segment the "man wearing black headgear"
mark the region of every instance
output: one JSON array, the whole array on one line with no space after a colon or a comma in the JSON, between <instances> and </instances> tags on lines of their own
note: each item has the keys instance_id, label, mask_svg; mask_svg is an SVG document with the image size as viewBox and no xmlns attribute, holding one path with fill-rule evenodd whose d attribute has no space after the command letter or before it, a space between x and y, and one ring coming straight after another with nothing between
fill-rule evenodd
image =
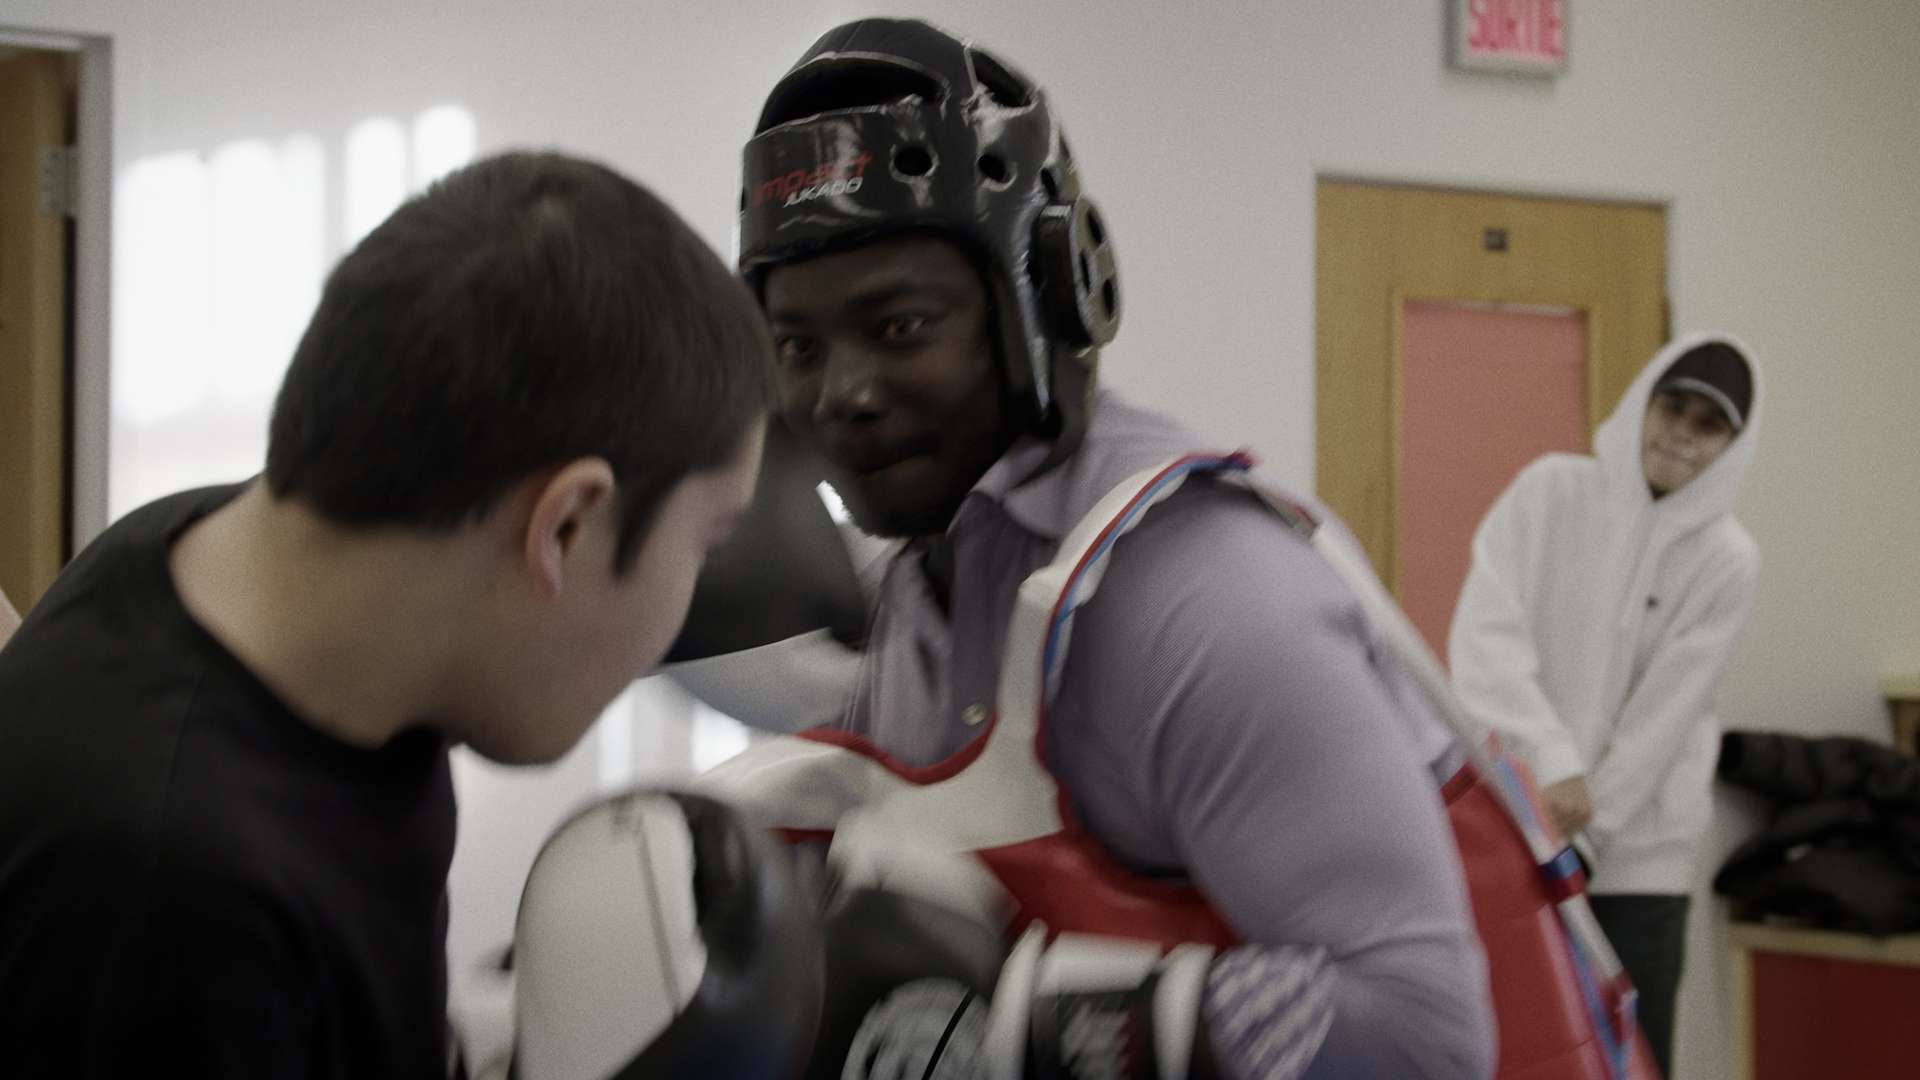
<instances>
[{"instance_id":1,"label":"man wearing black headgear","mask_svg":"<svg viewBox=\"0 0 1920 1080\"><path fill-rule=\"evenodd\" d=\"M1460 751L1372 634L1354 596L1290 524L1233 484L1198 475L1118 542L1098 600L1080 609L1039 739L1018 748L1059 783L1065 833L1090 839L1076 854L1113 874L1055 881L1050 899L1093 892L1116 876L1144 882L1141 896L1197 896L1223 947L1180 949L1116 982L1095 980L1034 1015L1027 1076L1081 1075L1098 1060L1131 1077L1485 1076L1492 1066L1492 1012L1454 844L1436 790ZM1083 186L1056 116L1039 88L991 53L921 22L869 19L830 30L773 89L744 155L740 265L773 326L781 414L801 443L827 458L828 474L863 529L898 542L870 577L878 598L841 734L913 776L982 770L971 758L1006 717L993 703L1019 658L1002 662L1022 580L1053 561L1077 524L1122 481L1209 442L1094 385L1098 352L1117 332L1122 297L1109 224ZM831 1010L846 942L830 939L826 989ZM904 947L877 920L864 926L875 954ZM1001 808L986 795L955 813L985 818ZM1006 785L1012 802L1036 789Z\"/></svg>"},{"instance_id":2,"label":"man wearing black headgear","mask_svg":"<svg viewBox=\"0 0 1920 1080\"><path fill-rule=\"evenodd\" d=\"M1551 454L1527 466L1491 509L1474 539L1472 565L1450 630L1451 669L1459 696L1534 770L1556 825L1588 855L1593 907L1640 993L1640 1017L1663 1071L1668 1068L1694 858L1711 811L1710 787L1719 740L1711 700L1750 612L1758 570L1758 548L1732 513L1733 500L1756 447L1758 371L1745 347L1725 335L1698 335L1671 343L1652 359L1595 436L1593 456Z\"/></svg>"}]
</instances>

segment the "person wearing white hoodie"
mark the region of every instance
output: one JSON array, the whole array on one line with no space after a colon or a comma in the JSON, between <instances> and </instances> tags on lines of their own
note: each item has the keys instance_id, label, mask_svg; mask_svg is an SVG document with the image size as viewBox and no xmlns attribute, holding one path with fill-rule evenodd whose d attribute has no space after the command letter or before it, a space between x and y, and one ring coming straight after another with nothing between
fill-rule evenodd
<instances>
[{"instance_id":1,"label":"person wearing white hoodie","mask_svg":"<svg viewBox=\"0 0 1920 1080\"><path fill-rule=\"evenodd\" d=\"M1711 814L1710 789L1719 741L1712 698L1751 609L1759 567L1758 547L1731 510L1756 445L1759 372L1747 349L1731 337L1712 333L1674 341L1654 356L1595 435L1593 456L1551 453L1526 466L1490 510L1473 539L1472 565L1452 622L1448 654L1454 686L1473 714L1531 768L1556 825L1587 857L1594 910L1640 993L1640 1018L1664 1073L1670 1074L1673 1018L1696 849Z\"/></svg>"}]
</instances>

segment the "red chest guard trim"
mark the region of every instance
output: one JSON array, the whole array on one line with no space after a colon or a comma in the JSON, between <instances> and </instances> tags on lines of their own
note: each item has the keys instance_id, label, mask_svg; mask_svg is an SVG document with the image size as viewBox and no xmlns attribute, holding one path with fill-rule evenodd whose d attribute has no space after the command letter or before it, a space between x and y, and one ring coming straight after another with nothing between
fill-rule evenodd
<instances>
[{"instance_id":1,"label":"red chest guard trim","mask_svg":"<svg viewBox=\"0 0 1920 1080\"><path fill-rule=\"evenodd\" d=\"M1052 933L1078 933L1152 941L1165 946L1191 942L1226 947L1238 940L1197 889L1187 884L1158 881L1134 873L1117 862L1104 847L1073 820L1069 808L1061 806L1062 826L1058 831L1021 842L973 851L1011 899L1008 936L1016 936L1037 920ZM836 730L799 732L796 738L827 743L866 757L908 783L925 784L945 780L976 760L985 744L985 734L948 759L923 767L904 766L860 737ZM830 839L828 830L786 829L788 839L798 842Z\"/></svg>"}]
</instances>

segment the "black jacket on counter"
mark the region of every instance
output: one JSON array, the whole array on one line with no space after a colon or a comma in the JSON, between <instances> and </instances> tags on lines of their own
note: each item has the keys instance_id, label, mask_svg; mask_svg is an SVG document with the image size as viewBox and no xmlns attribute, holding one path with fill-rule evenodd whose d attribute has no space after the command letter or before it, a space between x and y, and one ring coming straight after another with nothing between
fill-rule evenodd
<instances>
[{"instance_id":1,"label":"black jacket on counter","mask_svg":"<svg viewBox=\"0 0 1920 1080\"><path fill-rule=\"evenodd\" d=\"M1714 878L1715 891L1734 899L1738 918L1785 916L1824 928L1882 935L1920 930L1920 760L1866 740L1842 737L1812 739L1789 735L1733 731L1723 736L1718 769L1721 779L1771 799L1775 806L1768 826L1733 852Z\"/></svg>"}]
</instances>

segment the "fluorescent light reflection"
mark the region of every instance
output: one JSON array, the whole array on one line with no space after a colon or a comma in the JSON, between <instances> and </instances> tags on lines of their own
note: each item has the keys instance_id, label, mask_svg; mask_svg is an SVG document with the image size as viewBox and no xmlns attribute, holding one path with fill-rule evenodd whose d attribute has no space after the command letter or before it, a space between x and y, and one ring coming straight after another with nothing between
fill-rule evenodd
<instances>
[{"instance_id":1,"label":"fluorescent light reflection","mask_svg":"<svg viewBox=\"0 0 1920 1080\"><path fill-rule=\"evenodd\" d=\"M413 127L412 179L414 190L423 190L434 181L471 161L474 155L476 139L476 125L470 112L457 106L440 106L425 111L415 119Z\"/></svg>"},{"instance_id":2,"label":"fluorescent light reflection","mask_svg":"<svg viewBox=\"0 0 1920 1080\"><path fill-rule=\"evenodd\" d=\"M126 225L116 269L116 297L120 310L115 325L115 371L112 380L112 406L115 418L140 428L187 410L207 393L212 371L206 346L210 315L212 237L209 175L206 164L193 154L179 153L150 157L129 167L121 186L120 201Z\"/></svg>"},{"instance_id":3,"label":"fluorescent light reflection","mask_svg":"<svg viewBox=\"0 0 1920 1080\"><path fill-rule=\"evenodd\" d=\"M204 154L188 151L152 155L127 166L118 183L112 419L109 513L113 517L180 488L242 478L262 467L271 402L315 305L330 264L380 222L412 192L472 159L477 141L473 116L456 105L428 108L409 122L378 116L352 125L339 145L339 233L329 234L329 147L314 133L236 140Z\"/></svg>"},{"instance_id":4,"label":"fluorescent light reflection","mask_svg":"<svg viewBox=\"0 0 1920 1080\"><path fill-rule=\"evenodd\" d=\"M350 130L345 140L345 159L344 248L350 248L387 217L405 197L408 191L407 137L399 123L391 118L380 117L362 121Z\"/></svg>"}]
</instances>

